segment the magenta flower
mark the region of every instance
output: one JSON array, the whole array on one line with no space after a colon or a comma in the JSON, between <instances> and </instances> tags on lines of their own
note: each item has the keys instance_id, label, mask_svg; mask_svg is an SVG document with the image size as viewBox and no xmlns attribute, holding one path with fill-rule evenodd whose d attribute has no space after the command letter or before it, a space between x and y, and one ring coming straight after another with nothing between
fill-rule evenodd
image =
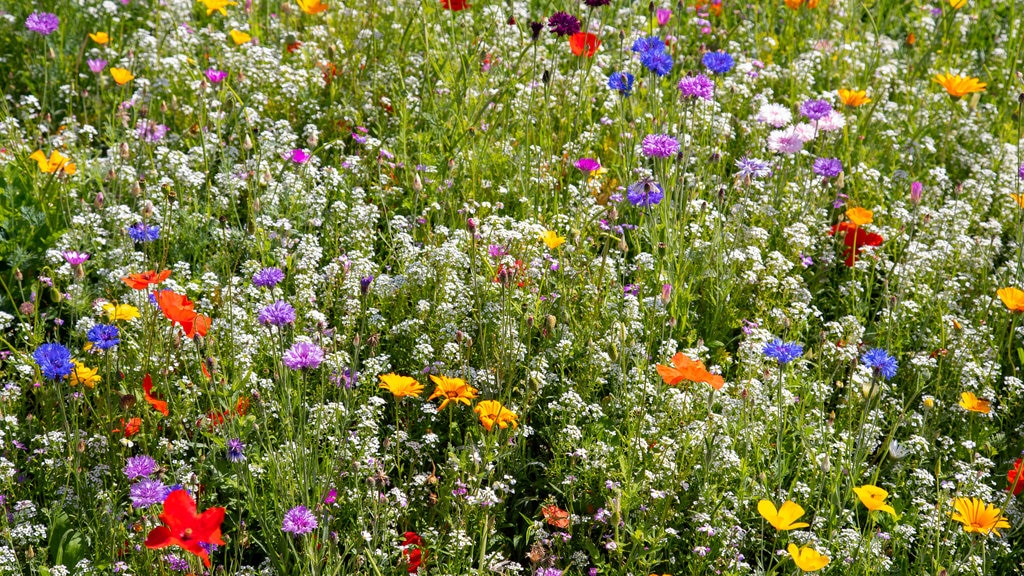
<instances>
[{"instance_id":1,"label":"magenta flower","mask_svg":"<svg viewBox=\"0 0 1024 576\"><path fill-rule=\"evenodd\" d=\"M205 75L210 82L214 84L218 84L222 82L228 76L227 72L210 68L205 71Z\"/></svg>"},{"instance_id":2,"label":"magenta flower","mask_svg":"<svg viewBox=\"0 0 1024 576\"><path fill-rule=\"evenodd\" d=\"M916 204L920 202L922 195L923 189L923 185L920 181L915 181L911 183L910 192L910 199L912 203Z\"/></svg>"},{"instance_id":3,"label":"magenta flower","mask_svg":"<svg viewBox=\"0 0 1024 576\"><path fill-rule=\"evenodd\" d=\"M282 531L296 535L301 535L314 531L318 526L318 522L314 513L304 506L299 505L286 512L282 524Z\"/></svg>"},{"instance_id":4,"label":"magenta flower","mask_svg":"<svg viewBox=\"0 0 1024 576\"><path fill-rule=\"evenodd\" d=\"M293 149L290 155L289 159L293 162L297 164L303 164L308 161L311 155L302 149Z\"/></svg>"},{"instance_id":5,"label":"magenta flower","mask_svg":"<svg viewBox=\"0 0 1024 576\"><path fill-rule=\"evenodd\" d=\"M591 158L585 157L579 159L575 164L576 168L588 174L601 168L601 166L598 160Z\"/></svg>"},{"instance_id":6,"label":"magenta flower","mask_svg":"<svg viewBox=\"0 0 1024 576\"><path fill-rule=\"evenodd\" d=\"M77 266L82 264L90 258L89 254L70 250L62 252L62 255L66 262L72 266Z\"/></svg>"},{"instance_id":7,"label":"magenta flower","mask_svg":"<svg viewBox=\"0 0 1024 576\"><path fill-rule=\"evenodd\" d=\"M671 157L679 151L680 145L677 140L666 134L649 134L642 140L642 151L644 155L649 157L666 158Z\"/></svg>"},{"instance_id":8,"label":"magenta flower","mask_svg":"<svg viewBox=\"0 0 1024 576\"><path fill-rule=\"evenodd\" d=\"M656 19L659 26L663 26L667 25L670 20L672 16L672 12L670 9L660 8L656 10Z\"/></svg>"}]
</instances>

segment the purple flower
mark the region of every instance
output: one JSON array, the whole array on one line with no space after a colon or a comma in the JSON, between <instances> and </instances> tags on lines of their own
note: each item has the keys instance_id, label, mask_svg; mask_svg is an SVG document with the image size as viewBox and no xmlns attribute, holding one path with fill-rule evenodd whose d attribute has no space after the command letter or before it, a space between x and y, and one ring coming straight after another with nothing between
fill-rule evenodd
<instances>
[{"instance_id":1,"label":"purple flower","mask_svg":"<svg viewBox=\"0 0 1024 576\"><path fill-rule=\"evenodd\" d=\"M581 158L575 163L575 167L585 173L589 173L600 169L601 167L600 162L595 159L584 157L586 158Z\"/></svg>"},{"instance_id":2,"label":"purple flower","mask_svg":"<svg viewBox=\"0 0 1024 576\"><path fill-rule=\"evenodd\" d=\"M505 247L498 245L488 245L488 255L492 258L496 260L501 258L507 254Z\"/></svg>"},{"instance_id":3,"label":"purple flower","mask_svg":"<svg viewBox=\"0 0 1024 576\"><path fill-rule=\"evenodd\" d=\"M134 241L142 243L154 241L159 239L160 226L156 225L149 226L144 223L140 222L128 228L128 235Z\"/></svg>"},{"instance_id":4,"label":"purple flower","mask_svg":"<svg viewBox=\"0 0 1024 576\"><path fill-rule=\"evenodd\" d=\"M166 136L169 128L165 125L156 123L152 121L139 120L136 127L136 136L146 142L153 143L160 141Z\"/></svg>"},{"instance_id":5,"label":"purple flower","mask_svg":"<svg viewBox=\"0 0 1024 576\"><path fill-rule=\"evenodd\" d=\"M643 154L650 157L665 158L671 157L679 151L680 146L678 141L666 134L649 134L642 140L642 148Z\"/></svg>"},{"instance_id":6,"label":"purple flower","mask_svg":"<svg viewBox=\"0 0 1024 576\"><path fill-rule=\"evenodd\" d=\"M585 4L590 7L595 8L607 5L610 3L610 0L584 0Z\"/></svg>"},{"instance_id":7,"label":"purple flower","mask_svg":"<svg viewBox=\"0 0 1024 576\"><path fill-rule=\"evenodd\" d=\"M923 183L916 181L911 183L910 199L912 203L916 204L920 202L923 190ZM1024 165L1022 165L1022 178L1024 178Z\"/></svg>"},{"instance_id":8,"label":"purple flower","mask_svg":"<svg viewBox=\"0 0 1024 576\"><path fill-rule=\"evenodd\" d=\"M737 174L739 178L744 180L766 178L772 176L772 170L769 162L755 158L744 157L736 160L735 164L739 170Z\"/></svg>"},{"instance_id":9,"label":"purple flower","mask_svg":"<svg viewBox=\"0 0 1024 576\"><path fill-rule=\"evenodd\" d=\"M166 555L164 558L171 570L177 572L188 572L191 568L188 560L174 555Z\"/></svg>"},{"instance_id":10,"label":"purple flower","mask_svg":"<svg viewBox=\"0 0 1024 576\"><path fill-rule=\"evenodd\" d=\"M172 489L157 480L146 478L134 484L130 489L130 496L133 507L142 509L164 502Z\"/></svg>"},{"instance_id":11,"label":"purple flower","mask_svg":"<svg viewBox=\"0 0 1024 576\"><path fill-rule=\"evenodd\" d=\"M840 175L844 169L840 160L835 158L818 158L814 161L812 170L816 174L825 178L834 178Z\"/></svg>"},{"instance_id":12,"label":"purple flower","mask_svg":"<svg viewBox=\"0 0 1024 576\"><path fill-rule=\"evenodd\" d=\"M1018 170L1018 176L1020 179L1024 180L1024 163L1022 163Z\"/></svg>"},{"instance_id":13,"label":"purple flower","mask_svg":"<svg viewBox=\"0 0 1024 576\"><path fill-rule=\"evenodd\" d=\"M245 445L240 439L236 438L227 441L226 445L227 449L226 458L229 462L236 463L241 462L245 460L244 452Z\"/></svg>"},{"instance_id":14,"label":"purple flower","mask_svg":"<svg viewBox=\"0 0 1024 576\"><path fill-rule=\"evenodd\" d=\"M681 79L678 85L682 98L702 98L706 100L710 100L714 97L715 84L711 79L701 73L695 76L688 76Z\"/></svg>"},{"instance_id":15,"label":"purple flower","mask_svg":"<svg viewBox=\"0 0 1024 576\"><path fill-rule=\"evenodd\" d=\"M282 531L296 535L308 534L318 527L318 522L314 513L304 506L299 505L286 512L283 519Z\"/></svg>"},{"instance_id":16,"label":"purple flower","mask_svg":"<svg viewBox=\"0 0 1024 576\"><path fill-rule=\"evenodd\" d=\"M581 26L580 22L576 17L564 12L557 12L548 18L548 26L551 32L559 36L570 36L581 31Z\"/></svg>"},{"instance_id":17,"label":"purple flower","mask_svg":"<svg viewBox=\"0 0 1024 576\"><path fill-rule=\"evenodd\" d=\"M368 275L360 279L360 291L363 296L367 295L370 291L370 287L374 279L374 275Z\"/></svg>"},{"instance_id":18,"label":"purple flower","mask_svg":"<svg viewBox=\"0 0 1024 576\"><path fill-rule=\"evenodd\" d=\"M658 8L655 13L657 22L659 26L663 26L667 25L670 20L672 16L672 12L670 9Z\"/></svg>"},{"instance_id":19,"label":"purple flower","mask_svg":"<svg viewBox=\"0 0 1024 576\"><path fill-rule=\"evenodd\" d=\"M533 576L562 576L563 571L552 567L549 568L541 567L536 570Z\"/></svg>"},{"instance_id":20,"label":"purple flower","mask_svg":"<svg viewBox=\"0 0 1024 576\"><path fill-rule=\"evenodd\" d=\"M289 159L293 162L297 164L304 164L310 158L310 154L301 149L296 148L292 150L290 154Z\"/></svg>"},{"instance_id":21,"label":"purple flower","mask_svg":"<svg viewBox=\"0 0 1024 576\"><path fill-rule=\"evenodd\" d=\"M627 190L627 198L629 202L635 206L642 208L658 204L663 198L664 194L663 189L660 184L649 178L645 178L629 186Z\"/></svg>"},{"instance_id":22,"label":"purple flower","mask_svg":"<svg viewBox=\"0 0 1024 576\"><path fill-rule=\"evenodd\" d=\"M105 68L107 64L107 61L103 59L88 59L87 62L89 69L95 74L100 74Z\"/></svg>"},{"instance_id":23,"label":"purple flower","mask_svg":"<svg viewBox=\"0 0 1024 576\"><path fill-rule=\"evenodd\" d=\"M723 74L731 70L734 65L734 60L731 55L725 52L706 52L702 58L702 62L707 69L712 72L718 74Z\"/></svg>"},{"instance_id":24,"label":"purple flower","mask_svg":"<svg viewBox=\"0 0 1024 576\"><path fill-rule=\"evenodd\" d=\"M28 30L46 36L53 33L58 29L60 22L59 18L55 14L44 12L34 12L26 18L25 25Z\"/></svg>"},{"instance_id":25,"label":"purple flower","mask_svg":"<svg viewBox=\"0 0 1024 576\"><path fill-rule=\"evenodd\" d=\"M328 505L333 504L337 501L337 491L335 488L331 488L328 492L324 499L324 503Z\"/></svg>"},{"instance_id":26,"label":"purple flower","mask_svg":"<svg viewBox=\"0 0 1024 576\"><path fill-rule=\"evenodd\" d=\"M210 68L205 71L205 75L210 82L214 84L218 84L222 82L228 76L227 72Z\"/></svg>"},{"instance_id":27,"label":"purple flower","mask_svg":"<svg viewBox=\"0 0 1024 576\"><path fill-rule=\"evenodd\" d=\"M257 318L259 323L265 325L282 326L294 323L296 316L295 310L288 302L281 300L277 300L262 309L259 313Z\"/></svg>"},{"instance_id":28,"label":"purple flower","mask_svg":"<svg viewBox=\"0 0 1024 576\"><path fill-rule=\"evenodd\" d=\"M102 350L106 350L117 346L121 341L119 337L119 330L115 325L97 324L90 329L87 334L87 340L93 344L95 348Z\"/></svg>"},{"instance_id":29,"label":"purple flower","mask_svg":"<svg viewBox=\"0 0 1024 576\"><path fill-rule=\"evenodd\" d=\"M276 267L270 267L259 270L252 278L252 283L256 286L260 287L271 288L283 280L285 276L282 270Z\"/></svg>"},{"instance_id":30,"label":"purple flower","mask_svg":"<svg viewBox=\"0 0 1024 576\"><path fill-rule=\"evenodd\" d=\"M138 478L147 478L157 470L157 462L151 457L147 455L141 455L128 458L124 467L123 471L126 477L130 480L134 480Z\"/></svg>"},{"instance_id":31,"label":"purple flower","mask_svg":"<svg viewBox=\"0 0 1024 576\"><path fill-rule=\"evenodd\" d=\"M831 104L824 100L810 100L801 104L800 113L808 119L813 121L820 120L828 116L833 110Z\"/></svg>"},{"instance_id":32,"label":"purple flower","mask_svg":"<svg viewBox=\"0 0 1024 576\"><path fill-rule=\"evenodd\" d=\"M800 343L794 342L785 342L779 338L775 338L764 346L762 352L767 356L777 361L780 365L784 365L800 357L803 353L803 347Z\"/></svg>"},{"instance_id":33,"label":"purple flower","mask_svg":"<svg viewBox=\"0 0 1024 576\"><path fill-rule=\"evenodd\" d=\"M306 342L296 342L283 354L282 361L287 368L294 370L299 370L308 368L313 369L317 368L324 360L324 352L320 347L314 344Z\"/></svg>"},{"instance_id":34,"label":"purple flower","mask_svg":"<svg viewBox=\"0 0 1024 576\"><path fill-rule=\"evenodd\" d=\"M78 266L82 264L90 258L90 254L74 251L69 251L71 250L62 252L62 255L66 262L72 266Z\"/></svg>"},{"instance_id":35,"label":"purple flower","mask_svg":"<svg viewBox=\"0 0 1024 576\"><path fill-rule=\"evenodd\" d=\"M33 358L40 368L44 377L53 380L59 380L66 376L70 375L74 367L72 360L70 351L62 345L57 343L44 343L37 348L33 354Z\"/></svg>"}]
</instances>

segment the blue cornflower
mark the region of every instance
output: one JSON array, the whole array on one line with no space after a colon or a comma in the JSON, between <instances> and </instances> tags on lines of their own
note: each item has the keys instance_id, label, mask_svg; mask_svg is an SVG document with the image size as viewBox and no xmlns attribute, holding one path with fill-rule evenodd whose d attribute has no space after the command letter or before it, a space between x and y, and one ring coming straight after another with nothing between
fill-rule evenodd
<instances>
[{"instance_id":1,"label":"blue cornflower","mask_svg":"<svg viewBox=\"0 0 1024 576\"><path fill-rule=\"evenodd\" d=\"M726 73L732 69L734 65L734 60L731 55L725 52L708 52L703 55L702 61L703 65L710 71L717 74L722 74Z\"/></svg>"},{"instance_id":2,"label":"blue cornflower","mask_svg":"<svg viewBox=\"0 0 1024 576\"><path fill-rule=\"evenodd\" d=\"M840 175L843 170L842 162L838 159L834 158L818 158L814 161L812 169L814 173L825 178L834 178Z\"/></svg>"},{"instance_id":3,"label":"blue cornflower","mask_svg":"<svg viewBox=\"0 0 1024 576\"><path fill-rule=\"evenodd\" d=\"M635 40L631 48L632 51L642 55L648 52L656 51L657 52L663 52L667 49L665 43L657 36L639 38Z\"/></svg>"},{"instance_id":4,"label":"blue cornflower","mask_svg":"<svg viewBox=\"0 0 1024 576\"><path fill-rule=\"evenodd\" d=\"M147 455L139 455L127 459L123 471L126 477L130 480L134 480L138 478L147 478L157 470L157 462L151 457Z\"/></svg>"},{"instance_id":5,"label":"blue cornflower","mask_svg":"<svg viewBox=\"0 0 1024 576\"><path fill-rule=\"evenodd\" d=\"M659 76L665 76L671 71L673 64L673 60L670 54L663 50L649 50L640 54L640 63L645 67Z\"/></svg>"},{"instance_id":6,"label":"blue cornflower","mask_svg":"<svg viewBox=\"0 0 1024 576\"><path fill-rule=\"evenodd\" d=\"M257 318L259 323L265 325L282 326L293 323L296 319L296 311L290 304L282 300L278 300L263 308L259 313Z\"/></svg>"},{"instance_id":7,"label":"blue cornflower","mask_svg":"<svg viewBox=\"0 0 1024 576\"><path fill-rule=\"evenodd\" d=\"M865 353L861 358L861 363L866 366L872 369L875 375L879 375L888 380L895 376L898 368L897 360L885 350L880 348L874 348Z\"/></svg>"},{"instance_id":8,"label":"blue cornflower","mask_svg":"<svg viewBox=\"0 0 1024 576\"><path fill-rule=\"evenodd\" d=\"M97 324L90 329L87 334L88 341L92 343L94 347L100 350L106 350L117 346L121 341L119 337L119 329L113 325Z\"/></svg>"},{"instance_id":9,"label":"blue cornflower","mask_svg":"<svg viewBox=\"0 0 1024 576\"><path fill-rule=\"evenodd\" d=\"M143 243L153 241L159 239L160 227L159 225L150 225L140 222L128 228L128 233L132 240Z\"/></svg>"},{"instance_id":10,"label":"blue cornflower","mask_svg":"<svg viewBox=\"0 0 1024 576\"><path fill-rule=\"evenodd\" d=\"M227 440L227 452L226 457L229 462L236 463L241 462L245 460L244 452L245 444L238 438Z\"/></svg>"},{"instance_id":11,"label":"blue cornflower","mask_svg":"<svg viewBox=\"0 0 1024 576\"><path fill-rule=\"evenodd\" d=\"M40 366L43 376L48 379L54 380L58 380L70 375L74 367L72 360L70 351L61 344L53 343L46 343L41 345L34 351L33 356L36 363Z\"/></svg>"},{"instance_id":12,"label":"blue cornflower","mask_svg":"<svg viewBox=\"0 0 1024 576\"><path fill-rule=\"evenodd\" d=\"M784 365L800 357L803 353L803 347L800 343L794 342L785 342L780 338L776 338L771 341L766 343L762 351L767 356L777 361L780 365Z\"/></svg>"},{"instance_id":13,"label":"blue cornflower","mask_svg":"<svg viewBox=\"0 0 1024 576\"><path fill-rule=\"evenodd\" d=\"M635 206L642 208L658 204L663 198L664 194L662 186L650 178L645 178L635 183L630 185L627 190L627 198L629 202Z\"/></svg>"},{"instance_id":14,"label":"blue cornflower","mask_svg":"<svg viewBox=\"0 0 1024 576\"><path fill-rule=\"evenodd\" d=\"M253 284L260 287L271 288L282 281L285 276L282 270L276 267L270 267L262 269L253 275L252 280Z\"/></svg>"},{"instance_id":15,"label":"blue cornflower","mask_svg":"<svg viewBox=\"0 0 1024 576\"><path fill-rule=\"evenodd\" d=\"M634 76L628 72L613 72L608 79L608 86L613 90L617 91L624 97L631 95L634 80Z\"/></svg>"},{"instance_id":16,"label":"blue cornflower","mask_svg":"<svg viewBox=\"0 0 1024 576\"><path fill-rule=\"evenodd\" d=\"M772 170L770 162L755 158L750 158L746 156L735 161L735 165L738 167L737 177L743 180L766 178L772 176Z\"/></svg>"}]
</instances>

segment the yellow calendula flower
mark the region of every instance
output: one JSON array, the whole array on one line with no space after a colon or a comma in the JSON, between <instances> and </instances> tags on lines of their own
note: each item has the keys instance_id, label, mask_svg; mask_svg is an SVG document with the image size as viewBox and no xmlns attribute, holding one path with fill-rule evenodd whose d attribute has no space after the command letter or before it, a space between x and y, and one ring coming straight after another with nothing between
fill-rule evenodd
<instances>
[{"instance_id":1,"label":"yellow calendula flower","mask_svg":"<svg viewBox=\"0 0 1024 576\"><path fill-rule=\"evenodd\" d=\"M227 16L226 6L237 6L239 3L226 0L196 0L205 5L207 11L205 15L210 16L214 11L220 12L223 16Z\"/></svg>"},{"instance_id":2,"label":"yellow calendula flower","mask_svg":"<svg viewBox=\"0 0 1024 576\"><path fill-rule=\"evenodd\" d=\"M855 108L871 102L872 100L869 96L868 98L865 90L859 90L839 89L838 94L843 104L847 106Z\"/></svg>"},{"instance_id":3,"label":"yellow calendula flower","mask_svg":"<svg viewBox=\"0 0 1024 576\"><path fill-rule=\"evenodd\" d=\"M511 425L513 428L517 428L517 415L506 408L499 401L491 400L485 400L478 403L473 411L478 414L481 423L487 431L491 431L496 423L500 428L505 429Z\"/></svg>"},{"instance_id":4,"label":"yellow calendula flower","mask_svg":"<svg viewBox=\"0 0 1024 576\"><path fill-rule=\"evenodd\" d=\"M861 226L872 223L873 219L873 211L860 207L855 207L847 210L845 214L848 220L857 226Z\"/></svg>"},{"instance_id":5,"label":"yellow calendula flower","mask_svg":"<svg viewBox=\"0 0 1024 576\"><path fill-rule=\"evenodd\" d=\"M239 45L247 43L251 41L251 35L236 29L234 29L229 32L229 36L236 45Z\"/></svg>"},{"instance_id":6,"label":"yellow calendula flower","mask_svg":"<svg viewBox=\"0 0 1024 576\"><path fill-rule=\"evenodd\" d=\"M993 505L976 498L956 498L953 504L957 511L951 515L953 520L961 522L966 532L973 532L984 534L994 533L1000 535L998 528L1011 528L1006 518L1001 515L1001 510Z\"/></svg>"},{"instance_id":7,"label":"yellow calendula flower","mask_svg":"<svg viewBox=\"0 0 1024 576\"><path fill-rule=\"evenodd\" d=\"M947 74L937 74L932 80L941 85L951 97L959 98L971 93L980 92L984 91L988 83L980 82L978 78Z\"/></svg>"},{"instance_id":8,"label":"yellow calendula flower","mask_svg":"<svg viewBox=\"0 0 1024 576\"><path fill-rule=\"evenodd\" d=\"M997 295L1006 307L1006 308L1012 312L1024 312L1024 291L1015 287L1005 287L997 290Z\"/></svg>"},{"instance_id":9,"label":"yellow calendula flower","mask_svg":"<svg viewBox=\"0 0 1024 576\"><path fill-rule=\"evenodd\" d=\"M548 249L553 250L558 248L566 241L565 237L558 236L556 232L551 230L547 230L539 235L539 239L544 242Z\"/></svg>"},{"instance_id":10,"label":"yellow calendula flower","mask_svg":"<svg viewBox=\"0 0 1024 576\"><path fill-rule=\"evenodd\" d=\"M119 85L123 85L135 78L134 74L130 71L126 69L114 67L110 71L113 78L115 82Z\"/></svg>"},{"instance_id":11,"label":"yellow calendula flower","mask_svg":"<svg viewBox=\"0 0 1024 576\"><path fill-rule=\"evenodd\" d=\"M986 414L990 413L991 409L991 405L989 401L977 397L974 393L964 391L961 395L959 405L966 410Z\"/></svg>"},{"instance_id":12,"label":"yellow calendula flower","mask_svg":"<svg viewBox=\"0 0 1024 576\"><path fill-rule=\"evenodd\" d=\"M757 507L760 514L778 531L784 531L808 527L809 523L797 522L794 521L804 515L805 511L801 506L791 501L785 501L778 510L773 503L767 500L760 500Z\"/></svg>"},{"instance_id":13,"label":"yellow calendula flower","mask_svg":"<svg viewBox=\"0 0 1024 576\"><path fill-rule=\"evenodd\" d=\"M107 44L109 41L109 35L105 32L99 32L95 33L89 33L88 35L92 40L98 44L103 45Z\"/></svg>"},{"instance_id":14,"label":"yellow calendula flower","mask_svg":"<svg viewBox=\"0 0 1024 576\"><path fill-rule=\"evenodd\" d=\"M119 304L105 303L102 307L103 311L107 314L110 321L130 321L141 317L137 307L127 304Z\"/></svg>"},{"instance_id":15,"label":"yellow calendula flower","mask_svg":"<svg viewBox=\"0 0 1024 576\"><path fill-rule=\"evenodd\" d=\"M398 399L405 397L418 397L423 392L424 386L413 378L392 373L379 376L381 382L379 387L389 391Z\"/></svg>"},{"instance_id":16,"label":"yellow calendula flower","mask_svg":"<svg viewBox=\"0 0 1024 576\"><path fill-rule=\"evenodd\" d=\"M790 543L787 549L798 568L805 572L813 572L822 569L830 563L830 558L819 553L809 546L798 548L795 544Z\"/></svg>"},{"instance_id":17,"label":"yellow calendula flower","mask_svg":"<svg viewBox=\"0 0 1024 576\"><path fill-rule=\"evenodd\" d=\"M72 386L80 384L90 388L94 388L97 382L101 381L101 378L98 374L98 369L88 367L81 363L77 360L73 360L74 367L70 375L69 381Z\"/></svg>"},{"instance_id":18,"label":"yellow calendula flower","mask_svg":"<svg viewBox=\"0 0 1024 576\"><path fill-rule=\"evenodd\" d=\"M437 376L431 375L430 379L434 382L436 386L434 391L428 400L432 400L436 398L444 398L438 409L440 411L450 402L458 402L470 406L470 400L477 398L478 390L473 387L460 378L452 378L444 376Z\"/></svg>"},{"instance_id":19,"label":"yellow calendula flower","mask_svg":"<svg viewBox=\"0 0 1024 576\"><path fill-rule=\"evenodd\" d=\"M325 11L328 9L328 5L320 1L322 0L297 0L297 3L301 11L307 14L317 14Z\"/></svg>"},{"instance_id":20,"label":"yellow calendula flower","mask_svg":"<svg viewBox=\"0 0 1024 576\"><path fill-rule=\"evenodd\" d=\"M879 487L872 485L865 485L852 488L858 496L863 505L871 511L884 511L894 516L897 516L893 507L885 503L888 493L887 491Z\"/></svg>"},{"instance_id":21,"label":"yellow calendula flower","mask_svg":"<svg viewBox=\"0 0 1024 576\"><path fill-rule=\"evenodd\" d=\"M60 171L70 175L76 174L76 167L74 163L70 162L68 158L64 156L56 150L52 151L48 159L42 150L37 150L29 156L29 159L36 161L39 169L42 173L54 173Z\"/></svg>"}]
</instances>

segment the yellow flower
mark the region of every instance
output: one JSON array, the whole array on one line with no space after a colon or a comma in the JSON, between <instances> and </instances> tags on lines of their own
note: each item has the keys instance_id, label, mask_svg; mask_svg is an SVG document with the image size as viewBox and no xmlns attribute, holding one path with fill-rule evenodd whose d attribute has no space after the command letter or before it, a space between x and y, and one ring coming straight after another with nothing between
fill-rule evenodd
<instances>
[{"instance_id":1,"label":"yellow flower","mask_svg":"<svg viewBox=\"0 0 1024 576\"><path fill-rule=\"evenodd\" d=\"M130 81L134 79L135 77L129 70L121 68L113 67L110 71L113 78L118 85L123 85Z\"/></svg>"},{"instance_id":2,"label":"yellow flower","mask_svg":"<svg viewBox=\"0 0 1024 576\"><path fill-rule=\"evenodd\" d=\"M1011 193L1010 195L1013 200L1017 203L1020 208L1024 208L1024 194L1017 194Z\"/></svg>"},{"instance_id":3,"label":"yellow flower","mask_svg":"<svg viewBox=\"0 0 1024 576\"><path fill-rule=\"evenodd\" d=\"M116 304L106 303L101 307L107 314L110 321L129 321L141 317L138 308L128 304Z\"/></svg>"},{"instance_id":4,"label":"yellow flower","mask_svg":"<svg viewBox=\"0 0 1024 576\"><path fill-rule=\"evenodd\" d=\"M393 373L378 376L382 383L378 386L389 391L398 399L405 397L418 397L423 391L423 385L413 378L407 376L403 376Z\"/></svg>"},{"instance_id":5,"label":"yellow flower","mask_svg":"<svg viewBox=\"0 0 1024 576\"><path fill-rule=\"evenodd\" d=\"M226 6L238 6L237 2L233 2L228 0L196 0L204 4L207 10L206 15L209 16L215 11L220 12L223 16L227 16Z\"/></svg>"},{"instance_id":6,"label":"yellow flower","mask_svg":"<svg viewBox=\"0 0 1024 576\"><path fill-rule=\"evenodd\" d=\"M551 230L547 230L541 234L538 238L544 242L548 249L553 250L561 246L566 240L566 238L558 236L557 232Z\"/></svg>"},{"instance_id":7,"label":"yellow flower","mask_svg":"<svg viewBox=\"0 0 1024 576\"><path fill-rule=\"evenodd\" d=\"M512 428L517 428L517 415L506 408L498 401L492 400L478 402L474 410L478 415L482 425L486 428L487 431L491 431L494 424L498 424L500 428L504 429L508 428L511 423Z\"/></svg>"},{"instance_id":8,"label":"yellow flower","mask_svg":"<svg viewBox=\"0 0 1024 576\"><path fill-rule=\"evenodd\" d=\"M867 97L865 90L859 90L839 89L838 94L843 104L855 108L868 103L872 101L871 97Z\"/></svg>"},{"instance_id":9,"label":"yellow flower","mask_svg":"<svg viewBox=\"0 0 1024 576\"><path fill-rule=\"evenodd\" d=\"M847 219L857 226L861 226L872 223L873 219L873 211L860 207L849 208L845 213Z\"/></svg>"},{"instance_id":10,"label":"yellow flower","mask_svg":"<svg viewBox=\"0 0 1024 576\"><path fill-rule=\"evenodd\" d=\"M760 514L778 531L784 531L807 527L810 524L801 522L797 523L793 522L804 515L804 509L797 504L791 501L785 501L778 510L773 503L767 500L760 500L757 507Z\"/></svg>"},{"instance_id":11,"label":"yellow flower","mask_svg":"<svg viewBox=\"0 0 1024 576\"><path fill-rule=\"evenodd\" d=\"M888 491L873 485L864 485L862 486L853 488L863 505L871 511L885 511L896 517L896 512L892 506L885 504L885 500L888 495Z\"/></svg>"},{"instance_id":12,"label":"yellow flower","mask_svg":"<svg viewBox=\"0 0 1024 576\"><path fill-rule=\"evenodd\" d=\"M805 572L813 572L821 569L829 564L830 558L819 553L808 545L798 549L795 544L791 543L788 546L788 551L798 568Z\"/></svg>"},{"instance_id":13,"label":"yellow flower","mask_svg":"<svg viewBox=\"0 0 1024 576\"><path fill-rule=\"evenodd\" d=\"M943 86L949 95L955 98L960 98L967 94L984 91L988 83L980 82L978 78L969 77L965 77L958 75L955 76L948 74L938 74L932 80Z\"/></svg>"},{"instance_id":14,"label":"yellow flower","mask_svg":"<svg viewBox=\"0 0 1024 576\"><path fill-rule=\"evenodd\" d=\"M954 10L958 10L967 4L967 0L949 0L949 4Z\"/></svg>"},{"instance_id":15,"label":"yellow flower","mask_svg":"<svg viewBox=\"0 0 1024 576\"><path fill-rule=\"evenodd\" d=\"M992 504L987 504L982 500L974 498L955 498L954 503L957 513L952 513L952 519L962 523L966 532L974 532L982 534L994 533L1000 535L998 529L1011 527L1006 518L1001 515L1001 510Z\"/></svg>"},{"instance_id":16,"label":"yellow flower","mask_svg":"<svg viewBox=\"0 0 1024 576\"><path fill-rule=\"evenodd\" d=\"M251 41L251 35L233 28L229 33L229 35L234 43L238 45L244 44Z\"/></svg>"},{"instance_id":17,"label":"yellow flower","mask_svg":"<svg viewBox=\"0 0 1024 576\"><path fill-rule=\"evenodd\" d=\"M1024 312L1024 291L1014 287L1005 287L997 290L997 295L1010 312Z\"/></svg>"},{"instance_id":18,"label":"yellow flower","mask_svg":"<svg viewBox=\"0 0 1024 576\"><path fill-rule=\"evenodd\" d=\"M459 402L469 406L471 400L477 397L478 390L468 384L462 378L451 378L444 376L437 376L431 375L430 379L434 382L436 386L434 391L428 400L432 400L436 398L445 398L437 410L441 411L450 401Z\"/></svg>"},{"instance_id":19,"label":"yellow flower","mask_svg":"<svg viewBox=\"0 0 1024 576\"><path fill-rule=\"evenodd\" d=\"M88 36L95 42L101 45L106 45L109 41L109 35L105 32L98 32L94 34L89 32Z\"/></svg>"},{"instance_id":20,"label":"yellow flower","mask_svg":"<svg viewBox=\"0 0 1024 576\"><path fill-rule=\"evenodd\" d=\"M328 10L328 5L321 2L321 0L296 0L302 12L309 14L316 14Z\"/></svg>"},{"instance_id":21,"label":"yellow flower","mask_svg":"<svg viewBox=\"0 0 1024 576\"><path fill-rule=\"evenodd\" d=\"M42 173L53 173L61 170L68 175L72 175L76 173L76 165L68 161L69 159L61 154L57 150L52 151L49 159L40 149L29 156L29 159L36 161L39 169Z\"/></svg>"},{"instance_id":22,"label":"yellow flower","mask_svg":"<svg viewBox=\"0 0 1024 576\"><path fill-rule=\"evenodd\" d=\"M989 400L980 399L974 394L971 392L962 392L959 404L965 410L987 414L991 411Z\"/></svg>"},{"instance_id":23,"label":"yellow flower","mask_svg":"<svg viewBox=\"0 0 1024 576\"><path fill-rule=\"evenodd\" d=\"M73 360L74 368L70 375L70 383L73 387L78 384L82 384L87 387L94 388L97 382L101 381L101 378L98 374L98 369L90 368L81 363L77 360Z\"/></svg>"}]
</instances>

